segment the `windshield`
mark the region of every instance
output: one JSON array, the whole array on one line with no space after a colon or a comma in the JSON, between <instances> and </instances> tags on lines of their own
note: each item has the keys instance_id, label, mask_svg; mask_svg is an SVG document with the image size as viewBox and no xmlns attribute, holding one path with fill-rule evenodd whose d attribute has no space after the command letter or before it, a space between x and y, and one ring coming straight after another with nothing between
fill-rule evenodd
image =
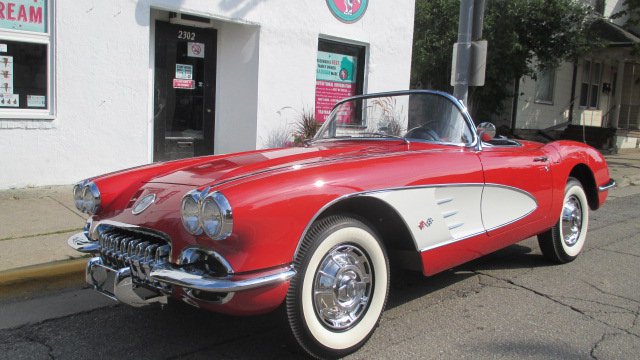
<instances>
[{"instance_id":1,"label":"windshield","mask_svg":"<svg viewBox=\"0 0 640 360\"><path fill-rule=\"evenodd\" d=\"M459 109L452 100L438 93L421 93L415 93L394 95L386 94L378 96L358 98L347 101L336 106L313 140L351 138L392 138L399 137L409 139L460 145L468 144L473 141L471 129Z\"/></svg>"}]
</instances>

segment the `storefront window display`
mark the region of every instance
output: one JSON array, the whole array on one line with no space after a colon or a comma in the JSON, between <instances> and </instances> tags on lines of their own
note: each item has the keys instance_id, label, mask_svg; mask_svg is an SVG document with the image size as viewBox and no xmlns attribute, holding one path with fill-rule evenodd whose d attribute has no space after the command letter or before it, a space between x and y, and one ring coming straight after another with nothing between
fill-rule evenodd
<instances>
[{"instance_id":1,"label":"storefront window display","mask_svg":"<svg viewBox=\"0 0 640 360\"><path fill-rule=\"evenodd\" d=\"M316 87L315 110L315 118L320 123L324 122L335 104L340 100L345 98L363 93L365 54L365 47L352 45L321 39L319 43L317 57Z\"/></svg>"},{"instance_id":2,"label":"storefront window display","mask_svg":"<svg viewBox=\"0 0 640 360\"><path fill-rule=\"evenodd\" d=\"M6 118L45 117L53 114L52 97L52 52L51 1L43 0L15 0L11 1L0 1L0 118Z\"/></svg>"}]
</instances>

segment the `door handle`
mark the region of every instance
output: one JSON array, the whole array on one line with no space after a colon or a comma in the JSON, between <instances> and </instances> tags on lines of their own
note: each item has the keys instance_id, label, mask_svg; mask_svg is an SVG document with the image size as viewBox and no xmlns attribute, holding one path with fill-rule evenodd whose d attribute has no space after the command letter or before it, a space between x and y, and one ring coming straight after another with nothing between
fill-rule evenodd
<instances>
[{"instance_id":1,"label":"door handle","mask_svg":"<svg viewBox=\"0 0 640 360\"><path fill-rule=\"evenodd\" d=\"M546 162L548 161L548 157L544 156L539 156L541 157L536 157L532 160L535 162Z\"/></svg>"},{"instance_id":2,"label":"door handle","mask_svg":"<svg viewBox=\"0 0 640 360\"><path fill-rule=\"evenodd\" d=\"M193 147L194 143L191 141L178 141L177 143L177 147L180 148L186 148Z\"/></svg>"}]
</instances>

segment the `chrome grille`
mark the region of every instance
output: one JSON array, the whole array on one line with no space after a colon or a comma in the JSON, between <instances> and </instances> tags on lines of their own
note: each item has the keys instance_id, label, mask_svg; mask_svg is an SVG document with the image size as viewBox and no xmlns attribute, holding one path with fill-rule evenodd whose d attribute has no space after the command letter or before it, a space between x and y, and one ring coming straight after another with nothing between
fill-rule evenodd
<instances>
[{"instance_id":1,"label":"chrome grille","mask_svg":"<svg viewBox=\"0 0 640 360\"><path fill-rule=\"evenodd\" d=\"M151 270L154 266L168 261L171 250L171 246L167 240L160 236L149 233L137 231L111 226L103 226L98 229L98 239L100 246L100 255L104 265L111 267L115 269L130 268L133 281L138 284L150 286L163 290L166 286L150 278L150 274Z\"/></svg>"}]
</instances>

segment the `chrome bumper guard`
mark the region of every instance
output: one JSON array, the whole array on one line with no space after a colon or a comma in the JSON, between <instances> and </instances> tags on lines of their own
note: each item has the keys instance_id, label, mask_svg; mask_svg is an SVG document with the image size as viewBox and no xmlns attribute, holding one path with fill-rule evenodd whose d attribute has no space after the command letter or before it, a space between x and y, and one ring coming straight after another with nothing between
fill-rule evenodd
<instances>
[{"instance_id":1,"label":"chrome bumper guard","mask_svg":"<svg viewBox=\"0 0 640 360\"><path fill-rule=\"evenodd\" d=\"M177 266L164 261L153 265L146 274L149 280L163 284L181 287L188 291L195 290L213 293L230 293L247 290L288 281L297 273L291 266L284 268L259 272L248 275L229 275L222 277L213 277L205 274L189 272L185 268L187 264ZM110 298L135 306L141 306L153 302L166 302L166 295L156 289L152 290L147 287L139 285L132 277L131 267L116 269L104 263L100 256L89 259L86 270L86 281L97 290ZM99 242L88 239L84 232L71 236L68 240L68 245L79 252L90 253L101 253L101 246Z\"/></svg>"},{"instance_id":2,"label":"chrome bumper guard","mask_svg":"<svg viewBox=\"0 0 640 360\"><path fill-rule=\"evenodd\" d=\"M611 179L604 185L598 187L598 189L601 193L602 192L606 191L616 186L616 184L615 180Z\"/></svg>"},{"instance_id":3,"label":"chrome bumper guard","mask_svg":"<svg viewBox=\"0 0 640 360\"><path fill-rule=\"evenodd\" d=\"M135 307L141 307L155 302L163 304L167 303L168 296L155 289L148 288L138 284L133 280L130 268L128 267L116 270L104 265L100 257L95 257L89 260L86 269L86 282L93 286L95 290L112 299Z\"/></svg>"}]
</instances>

